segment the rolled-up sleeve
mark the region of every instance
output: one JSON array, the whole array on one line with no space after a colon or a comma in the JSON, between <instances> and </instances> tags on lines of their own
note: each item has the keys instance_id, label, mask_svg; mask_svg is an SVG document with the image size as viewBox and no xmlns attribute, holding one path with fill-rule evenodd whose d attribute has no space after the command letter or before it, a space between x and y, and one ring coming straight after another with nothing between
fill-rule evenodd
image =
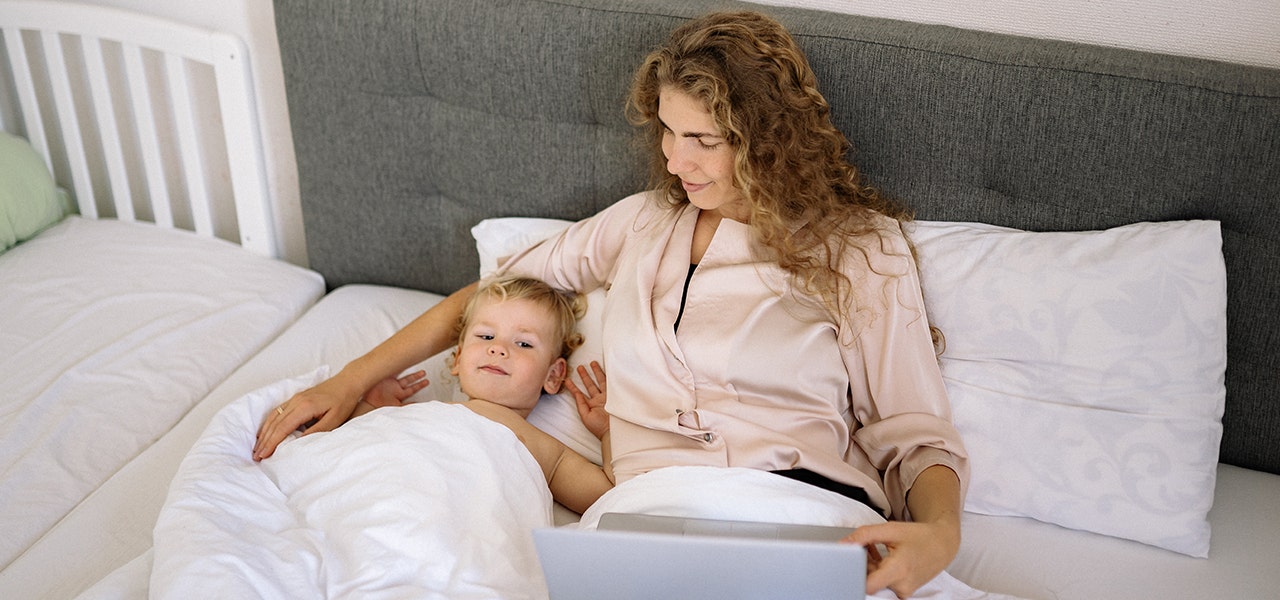
<instances>
[{"instance_id":1,"label":"rolled-up sleeve","mask_svg":"<svg viewBox=\"0 0 1280 600\"><path fill-rule=\"evenodd\" d=\"M862 264L871 266L861 277L861 309L851 322L852 332L842 332L841 338L854 337L855 344L841 344L850 378L851 408L858 423L851 434L855 444L881 474L893 517L907 520L906 496L918 475L932 465L943 465L955 471L961 483L962 499L969 479L967 455L959 434L952 423L950 404L936 358L922 296L919 275L904 237L899 233L881 237L883 254L869 253Z\"/></svg>"}]
</instances>

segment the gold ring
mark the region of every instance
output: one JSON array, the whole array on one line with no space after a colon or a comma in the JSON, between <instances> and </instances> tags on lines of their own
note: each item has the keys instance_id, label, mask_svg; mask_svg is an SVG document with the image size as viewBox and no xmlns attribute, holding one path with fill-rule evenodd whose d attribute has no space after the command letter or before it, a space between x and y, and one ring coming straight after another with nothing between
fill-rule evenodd
<instances>
[{"instance_id":1,"label":"gold ring","mask_svg":"<svg viewBox=\"0 0 1280 600\"><path fill-rule=\"evenodd\" d=\"M282 415L284 412L283 406L278 406L276 409L277 414L278 414Z\"/></svg>"}]
</instances>

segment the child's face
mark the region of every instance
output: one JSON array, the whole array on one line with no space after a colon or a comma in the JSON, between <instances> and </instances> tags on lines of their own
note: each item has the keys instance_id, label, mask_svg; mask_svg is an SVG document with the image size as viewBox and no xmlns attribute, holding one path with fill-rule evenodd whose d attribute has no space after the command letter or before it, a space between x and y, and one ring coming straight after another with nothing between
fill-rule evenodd
<instances>
[{"instance_id":1,"label":"child's face","mask_svg":"<svg viewBox=\"0 0 1280 600\"><path fill-rule=\"evenodd\" d=\"M566 361L559 356L562 342L558 337L551 310L527 299L498 300L483 297L477 304L466 329L461 335L452 371L459 379L461 389L469 398L486 400L509 408L526 417L538 400L543 390L553 393L558 391L566 370Z\"/></svg>"}]
</instances>

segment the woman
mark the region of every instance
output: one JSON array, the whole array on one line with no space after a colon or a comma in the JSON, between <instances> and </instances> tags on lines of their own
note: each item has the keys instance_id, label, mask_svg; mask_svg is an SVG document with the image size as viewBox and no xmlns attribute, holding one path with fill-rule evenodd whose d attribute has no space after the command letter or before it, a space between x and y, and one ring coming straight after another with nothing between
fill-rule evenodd
<instances>
[{"instance_id":1,"label":"woman","mask_svg":"<svg viewBox=\"0 0 1280 600\"><path fill-rule=\"evenodd\" d=\"M907 215L864 183L845 158L849 145L832 123L811 69L788 32L772 19L755 13L718 13L683 24L638 70L628 103L629 117L646 131L654 152L655 191L629 197L508 261L503 269L583 293L606 286L603 341L606 366L612 365L608 391L614 472L619 483L659 467L678 465L724 465L772 471L855 498L895 520L858 529L850 541L889 548L888 556L873 556L867 592L888 588L905 598L944 569L959 550L959 513L968 469L940 376L911 249L898 224ZM451 328L474 285L457 292L328 381L289 400L263 424L253 456L265 458L288 432L312 419L320 419L309 431L331 429L346 419L366 389L451 345Z\"/></svg>"}]
</instances>

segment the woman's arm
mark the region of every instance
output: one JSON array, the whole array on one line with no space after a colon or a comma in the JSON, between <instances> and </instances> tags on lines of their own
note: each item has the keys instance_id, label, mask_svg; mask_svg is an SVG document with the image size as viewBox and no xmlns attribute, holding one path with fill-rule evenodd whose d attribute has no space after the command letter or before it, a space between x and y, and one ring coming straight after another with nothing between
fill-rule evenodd
<instances>
[{"instance_id":1,"label":"woman's arm","mask_svg":"<svg viewBox=\"0 0 1280 600\"><path fill-rule=\"evenodd\" d=\"M352 361L334 376L316 386L295 395L270 413L260 428L253 451L253 459L260 460L271 456L278 445L291 433L310 421L316 421L303 434L334 429L349 419L363 394L379 382L395 375L456 343L456 326L467 301L475 292L478 284L474 283L449 296L425 312L391 337L364 355Z\"/></svg>"},{"instance_id":2,"label":"woman's arm","mask_svg":"<svg viewBox=\"0 0 1280 600\"><path fill-rule=\"evenodd\" d=\"M864 545L868 548L869 570L866 585L867 595L888 588L901 598L906 598L947 568L958 552L960 541L960 481L955 472L943 465L935 465L925 469L917 478L908 494L907 501L913 522L892 522L859 528L845 540ZM883 544L889 551L886 556L880 556L874 544Z\"/></svg>"},{"instance_id":3,"label":"woman's arm","mask_svg":"<svg viewBox=\"0 0 1280 600\"><path fill-rule=\"evenodd\" d=\"M843 350L852 380L864 385L853 385L852 408L861 426L853 434L854 441L882 474L885 493L896 521L859 528L849 539L867 546L869 559L867 593L887 588L905 598L943 571L959 551L960 515L967 472L967 456L962 441L950 420L951 410L934 349L919 278L909 245L894 222L881 234L874 234L860 245L881 250L864 254L863 293L870 301L872 316L860 326L855 335L858 343ZM881 544L890 552L881 557L874 545Z\"/></svg>"}]
</instances>

